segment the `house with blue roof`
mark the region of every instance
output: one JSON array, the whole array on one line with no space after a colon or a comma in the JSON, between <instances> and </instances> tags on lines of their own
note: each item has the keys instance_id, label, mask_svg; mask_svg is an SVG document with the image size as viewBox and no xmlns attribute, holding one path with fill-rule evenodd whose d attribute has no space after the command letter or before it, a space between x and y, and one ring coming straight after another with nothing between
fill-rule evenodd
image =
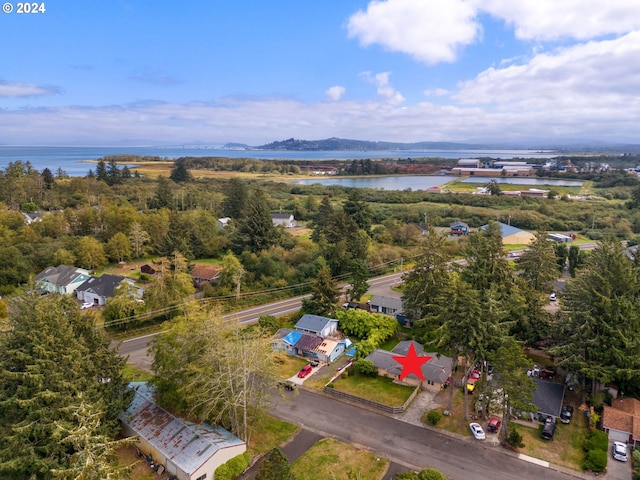
<instances>
[{"instance_id":1,"label":"house with blue roof","mask_svg":"<svg viewBox=\"0 0 640 480\"><path fill-rule=\"evenodd\" d=\"M535 234L501 222L497 222L500 227L502 240L503 245L527 245L531 243L535 240ZM488 225L484 225L479 228L483 231L487 230Z\"/></svg>"},{"instance_id":2,"label":"house with blue roof","mask_svg":"<svg viewBox=\"0 0 640 480\"><path fill-rule=\"evenodd\" d=\"M153 395L153 387L145 382L133 382L129 385L135 392L133 400L128 409L119 416L125 436L138 436L137 446L140 452L150 457L155 465L159 465L158 472L176 476L180 480L194 480L213 479L215 470L232 458L245 452L247 448L246 442L220 427L216 427L205 424L195 424L176 417L156 404Z\"/></svg>"},{"instance_id":3,"label":"house with blue roof","mask_svg":"<svg viewBox=\"0 0 640 480\"><path fill-rule=\"evenodd\" d=\"M298 321L295 326L295 330L300 332L326 337L334 335L337 331L338 324L338 320L317 315L305 314Z\"/></svg>"}]
</instances>

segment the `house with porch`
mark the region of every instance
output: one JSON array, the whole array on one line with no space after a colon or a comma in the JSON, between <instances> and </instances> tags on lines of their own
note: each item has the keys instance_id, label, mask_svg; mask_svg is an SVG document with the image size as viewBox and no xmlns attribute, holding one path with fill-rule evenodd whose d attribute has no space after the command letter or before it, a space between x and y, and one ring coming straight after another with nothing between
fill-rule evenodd
<instances>
[{"instance_id":1,"label":"house with porch","mask_svg":"<svg viewBox=\"0 0 640 480\"><path fill-rule=\"evenodd\" d=\"M136 436L138 450L145 455L150 455L155 465L161 465L163 474L174 475L180 480L193 480L214 479L215 470L229 460L245 452L247 448L246 442L220 427L216 427L205 424L195 424L177 417L155 404L153 387L145 382L132 382L130 386L135 392L133 400L128 409L119 416L123 433L127 437Z\"/></svg>"}]
</instances>

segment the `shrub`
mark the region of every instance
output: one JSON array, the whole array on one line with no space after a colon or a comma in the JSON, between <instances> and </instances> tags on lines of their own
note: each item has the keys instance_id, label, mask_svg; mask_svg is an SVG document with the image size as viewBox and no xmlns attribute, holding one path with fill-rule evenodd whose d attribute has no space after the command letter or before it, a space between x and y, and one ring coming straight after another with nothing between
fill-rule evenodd
<instances>
[{"instance_id":1,"label":"shrub","mask_svg":"<svg viewBox=\"0 0 640 480\"><path fill-rule=\"evenodd\" d=\"M427 419L429 423L435 426L441 420L442 416L441 412L437 410L430 410L427 415Z\"/></svg>"},{"instance_id":2,"label":"shrub","mask_svg":"<svg viewBox=\"0 0 640 480\"><path fill-rule=\"evenodd\" d=\"M251 453L247 451L242 454L232 458L225 463L219 466L215 471L215 478L218 480L230 480L238 477L249 465L251 458Z\"/></svg>"},{"instance_id":3,"label":"shrub","mask_svg":"<svg viewBox=\"0 0 640 480\"><path fill-rule=\"evenodd\" d=\"M608 435L604 432L600 430L592 430L586 439L583 444L583 448L585 452L596 450L602 451L606 453L608 450Z\"/></svg>"},{"instance_id":4,"label":"shrub","mask_svg":"<svg viewBox=\"0 0 640 480\"><path fill-rule=\"evenodd\" d=\"M591 471L596 472L602 472L606 469L607 461L607 451L597 450L592 450L587 452L584 463L584 468Z\"/></svg>"},{"instance_id":5,"label":"shrub","mask_svg":"<svg viewBox=\"0 0 640 480\"><path fill-rule=\"evenodd\" d=\"M359 359L354 362L354 369L358 374L371 377L378 377L378 371L373 362L363 359Z\"/></svg>"},{"instance_id":6,"label":"shrub","mask_svg":"<svg viewBox=\"0 0 640 480\"><path fill-rule=\"evenodd\" d=\"M526 445L522 442L522 436L515 427L510 432L507 439L507 444L513 448L522 448Z\"/></svg>"}]
</instances>

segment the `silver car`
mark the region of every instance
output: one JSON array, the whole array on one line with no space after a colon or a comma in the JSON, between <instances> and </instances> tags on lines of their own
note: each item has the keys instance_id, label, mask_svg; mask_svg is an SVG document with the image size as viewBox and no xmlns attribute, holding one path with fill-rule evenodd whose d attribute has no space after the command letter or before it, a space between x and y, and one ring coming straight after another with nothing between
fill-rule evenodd
<instances>
[{"instance_id":1,"label":"silver car","mask_svg":"<svg viewBox=\"0 0 640 480\"><path fill-rule=\"evenodd\" d=\"M628 460L627 451L627 446L624 442L615 441L613 445L613 458L619 461L625 462Z\"/></svg>"}]
</instances>

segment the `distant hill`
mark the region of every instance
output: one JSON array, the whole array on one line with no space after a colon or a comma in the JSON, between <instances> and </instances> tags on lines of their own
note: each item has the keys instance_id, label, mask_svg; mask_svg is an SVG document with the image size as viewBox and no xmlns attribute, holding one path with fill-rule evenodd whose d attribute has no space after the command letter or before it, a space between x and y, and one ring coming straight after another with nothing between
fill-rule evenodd
<instances>
[{"instance_id":1,"label":"distant hill","mask_svg":"<svg viewBox=\"0 0 640 480\"><path fill-rule=\"evenodd\" d=\"M385 142L377 142L335 138L319 140L301 140L292 138L281 141L275 141L265 145L254 147L255 149L264 150L319 151L373 151L396 150L452 150L475 149L486 149L487 145L446 142L427 142L407 143Z\"/></svg>"}]
</instances>

